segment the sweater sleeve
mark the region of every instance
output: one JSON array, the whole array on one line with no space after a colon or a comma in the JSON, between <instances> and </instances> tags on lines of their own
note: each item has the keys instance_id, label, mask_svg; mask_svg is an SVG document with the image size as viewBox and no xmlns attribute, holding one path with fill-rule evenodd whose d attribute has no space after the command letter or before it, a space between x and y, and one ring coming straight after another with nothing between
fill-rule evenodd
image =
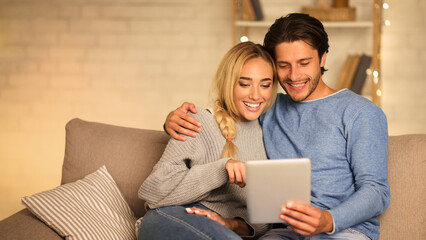
<instances>
[{"instance_id":1,"label":"sweater sleeve","mask_svg":"<svg viewBox=\"0 0 426 240\"><path fill-rule=\"evenodd\" d=\"M154 167L152 172L141 186L138 192L138 197L147 201L149 208L155 208L172 205L182 205L203 200L213 190L221 186L227 182L228 176L225 167L225 165L229 158L219 159L211 148L215 147L213 143L212 146L206 146L208 142L215 141L212 139L208 139L212 134L209 128L209 123L202 121L202 117L196 116L203 124L203 131L194 138L189 138L184 142L173 139L170 140L160 160Z\"/></svg>"},{"instance_id":2,"label":"sweater sleeve","mask_svg":"<svg viewBox=\"0 0 426 240\"><path fill-rule=\"evenodd\" d=\"M355 193L349 198L338 206L329 211L333 218L335 225L335 233L344 229L368 220L383 213L389 204L390 198L389 184L387 179L388 173L387 163L388 145L388 137L386 116L376 105L370 104L359 111L354 117L349 125L347 136L347 154L349 163L353 173Z\"/></svg>"}]
</instances>

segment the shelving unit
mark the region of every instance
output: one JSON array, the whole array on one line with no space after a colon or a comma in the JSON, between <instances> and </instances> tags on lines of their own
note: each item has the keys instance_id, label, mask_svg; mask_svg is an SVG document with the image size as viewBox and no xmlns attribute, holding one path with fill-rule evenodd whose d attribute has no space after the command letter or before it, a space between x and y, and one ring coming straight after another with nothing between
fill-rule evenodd
<instances>
[{"instance_id":1,"label":"shelving unit","mask_svg":"<svg viewBox=\"0 0 426 240\"><path fill-rule=\"evenodd\" d=\"M327 28L361 28L372 28L373 26L373 22L371 21L343 21L341 22L323 22L324 27ZM249 21L237 20L239 21L235 21L235 26L238 27L268 27L272 25L274 21Z\"/></svg>"},{"instance_id":2,"label":"shelving unit","mask_svg":"<svg viewBox=\"0 0 426 240\"><path fill-rule=\"evenodd\" d=\"M382 15L382 0L374 0L372 8L372 20L352 21L344 21L340 22L324 21L323 24L326 29L347 29L366 28L372 30L372 50L367 52L371 53L372 59L371 66L370 68L372 73L371 90L371 96L368 97L377 105L380 106L382 93L381 86L381 37ZM238 42L241 36L249 36L249 32L251 28L268 28L273 24L273 20L257 21L245 21L237 19L238 13L238 0L232 0L232 7L233 11L232 18L232 25L233 29L232 40L235 45Z\"/></svg>"}]
</instances>

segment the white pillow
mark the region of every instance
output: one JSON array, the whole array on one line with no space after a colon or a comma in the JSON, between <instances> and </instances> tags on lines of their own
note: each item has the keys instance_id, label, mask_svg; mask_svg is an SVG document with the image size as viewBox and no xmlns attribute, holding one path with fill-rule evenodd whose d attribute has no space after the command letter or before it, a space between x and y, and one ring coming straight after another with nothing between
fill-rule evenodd
<instances>
[{"instance_id":1,"label":"white pillow","mask_svg":"<svg viewBox=\"0 0 426 240\"><path fill-rule=\"evenodd\" d=\"M22 202L32 213L63 237L67 239L127 239L132 240L136 239L134 228L136 220L133 213L117 187L116 183L108 172L104 165L95 172L86 176L82 179L72 183L65 184L54 189L39 193L32 196L23 197Z\"/></svg>"}]
</instances>

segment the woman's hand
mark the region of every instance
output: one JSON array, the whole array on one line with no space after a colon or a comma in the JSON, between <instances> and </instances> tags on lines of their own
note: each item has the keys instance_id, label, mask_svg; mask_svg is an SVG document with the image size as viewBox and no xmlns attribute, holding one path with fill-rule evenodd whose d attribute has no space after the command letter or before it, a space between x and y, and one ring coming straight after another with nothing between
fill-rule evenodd
<instances>
[{"instance_id":1,"label":"woman's hand","mask_svg":"<svg viewBox=\"0 0 426 240\"><path fill-rule=\"evenodd\" d=\"M234 226L233 225L232 219L226 219L222 217L216 213L210 210L194 207L190 208L186 208L187 213L192 214L201 215L213 220L226 227L232 230L233 230Z\"/></svg>"},{"instance_id":2,"label":"woman's hand","mask_svg":"<svg viewBox=\"0 0 426 240\"><path fill-rule=\"evenodd\" d=\"M231 160L228 160L225 166L226 169L228 173L229 179L229 183L231 184L235 184L242 188L245 187L246 183L246 176L245 163L237 160L229 159Z\"/></svg>"},{"instance_id":3,"label":"woman's hand","mask_svg":"<svg viewBox=\"0 0 426 240\"><path fill-rule=\"evenodd\" d=\"M210 210L194 207L190 208L186 208L186 212L189 214L193 214L205 216L208 218L213 220L233 231L239 235L242 236L249 236L253 234L253 230L248 226L246 222L240 219L230 219L221 217L220 215Z\"/></svg>"}]
</instances>

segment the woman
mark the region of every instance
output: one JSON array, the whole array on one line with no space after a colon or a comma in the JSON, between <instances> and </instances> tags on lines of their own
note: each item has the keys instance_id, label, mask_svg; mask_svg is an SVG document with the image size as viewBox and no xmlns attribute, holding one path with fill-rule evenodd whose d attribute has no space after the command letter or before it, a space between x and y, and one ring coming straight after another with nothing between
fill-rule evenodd
<instances>
[{"instance_id":1,"label":"woman","mask_svg":"<svg viewBox=\"0 0 426 240\"><path fill-rule=\"evenodd\" d=\"M214 111L209 110L197 109L196 118L203 123L203 130L196 138L190 138L183 142L174 139L170 140L160 160L155 166L152 172L139 189L139 197L146 200L149 210L142 221L139 231L138 239L215 239L241 239L241 237L255 237L267 230L267 225L250 225L247 221L247 214L244 188L245 184L245 162L249 160L266 159L261 128L257 120L259 116L270 108L276 96L277 82L274 61L261 45L250 42L245 42L236 45L224 56L218 68L212 88L216 94Z\"/></svg>"}]
</instances>

